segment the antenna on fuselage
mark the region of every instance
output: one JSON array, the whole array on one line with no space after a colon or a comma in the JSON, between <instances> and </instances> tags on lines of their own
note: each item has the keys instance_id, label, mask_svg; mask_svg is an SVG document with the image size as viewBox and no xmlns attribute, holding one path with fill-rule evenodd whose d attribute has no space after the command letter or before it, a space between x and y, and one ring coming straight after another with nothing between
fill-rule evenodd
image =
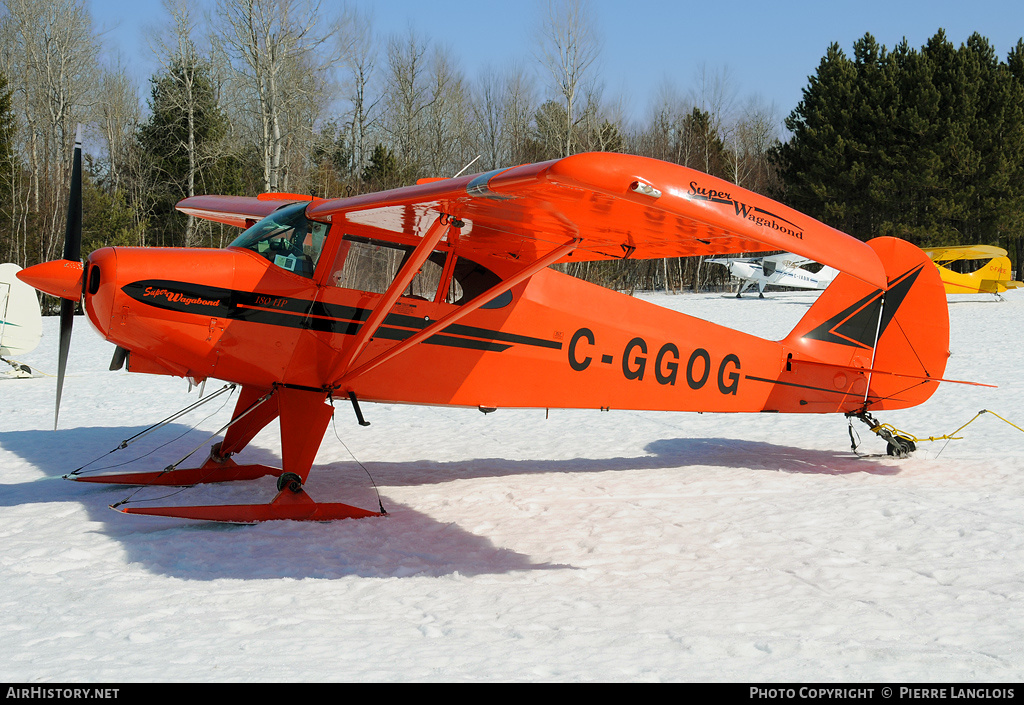
<instances>
[{"instance_id":1,"label":"antenna on fuselage","mask_svg":"<svg viewBox=\"0 0 1024 705\"><path fill-rule=\"evenodd\" d=\"M483 155L478 155L466 165L458 172L451 178L455 178L462 174L467 169Z\"/></svg>"}]
</instances>

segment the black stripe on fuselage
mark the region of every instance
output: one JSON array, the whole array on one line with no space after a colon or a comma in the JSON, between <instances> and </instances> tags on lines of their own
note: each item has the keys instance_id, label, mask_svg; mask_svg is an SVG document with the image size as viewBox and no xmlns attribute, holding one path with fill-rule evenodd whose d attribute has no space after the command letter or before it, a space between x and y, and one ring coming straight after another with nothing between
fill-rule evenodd
<instances>
[{"instance_id":1,"label":"black stripe on fuselage","mask_svg":"<svg viewBox=\"0 0 1024 705\"><path fill-rule=\"evenodd\" d=\"M765 378L749 375L744 375L744 378L752 381L795 388L804 389L842 396L855 396L853 390L839 390L809 385L783 381L778 379ZM887 400L894 401L901 401L895 394L884 398L879 397L876 395L870 395L865 401L868 405ZM924 380L920 384L924 384L931 380ZM907 388L908 389L920 385L917 384ZM856 393L856 396L860 396L860 393Z\"/></svg>"},{"instance_id":2,"label":"black stripe on fuselage","mask_svg":"<svg viewBox=\"0 0 1024 705\"><path fill-rule=\"evenodd\" d=\"M277 326L299 328L344 335L355 335L371 313L370 309L298 298L263 294L168 280L144 280L125 285L121 290L134 300L164 310ZM429 344L498 352L507 350L513 343L559 350L563 347L560 342L507 332L457 324L453 324L424 341ZM399 342L432 324L427 318L390 312L374 336Z\"/></svg>"},{"instance_id":3,"label":"black stripe on fuselage","mask_svg":"<svg viewBox=\"0 0 1024 705\"><path fill-rule=\"evenodd\" d=\"M839 390L791 382L782 381L777 379L765 378L749 375L744 375L744 378L752 381L785 386L796 388L804 389L842 396L850 395L852 392L848 390Z\"/></svg>"}]
</instances>

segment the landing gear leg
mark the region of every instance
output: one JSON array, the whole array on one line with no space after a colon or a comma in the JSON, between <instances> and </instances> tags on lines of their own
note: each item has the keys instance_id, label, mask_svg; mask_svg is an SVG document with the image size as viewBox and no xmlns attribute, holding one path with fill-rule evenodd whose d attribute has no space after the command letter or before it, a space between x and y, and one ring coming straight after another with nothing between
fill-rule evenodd
<instances>
[{"instance_id":1,"label":"landing gear leg","mask_svg":"<svg viewBox=\"0 0 1024 705\"><path fill-rule=\"evenodd\" d=\"M849 413L847 417L856 417L868 426L874 433L887 442L887 455L902 459L909 457L916 449L916 443L913 438L889 425L878 422L875 418L865 411ZM851 440L853 435L852 426L851 427ZM856 444L853 449L856 450Z\"/></svg>"},{"instance_id":2,"label":"landing gear leg","mask_svg":"<svg viewBox=\"0 0 1024 705\"><path fill-rule=\"evenodd\" d=\"M278 493L269 504L134 508L116 508L123 513L171 517L234 523L253 523L271 520L330 521L339 519L383 516L383 512L374 512L340 503L317 503L306 492L303 487L332 415L333 407L326 403L326 392L280 387L275 392L280 420L283 468L274 473L279 475L277 482Z\"/></svg>"}]
</instances>

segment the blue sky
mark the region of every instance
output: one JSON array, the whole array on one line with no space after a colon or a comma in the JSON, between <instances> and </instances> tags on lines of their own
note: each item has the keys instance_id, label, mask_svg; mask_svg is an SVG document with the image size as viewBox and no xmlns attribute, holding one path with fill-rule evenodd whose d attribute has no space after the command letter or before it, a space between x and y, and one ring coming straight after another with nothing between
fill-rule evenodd
<instances>
[{"instance_id":1,"label":"blue sky","mask_svg":"<svg viewBox=\"0 0 1024 705\"><path fill-rule=\"evenodd\" d=\"M1024 0L939 1L917 2L864 0L857 2L681 2L597 0L591 1L603 45L599 69L607 97L617 96L628 102L630 117L642 118L661 84L671 81L683 94L693 85L695 73L702 64L712 71L727 71L739 100L755 95L776 106L781 117L792 111L830 43L835 41L850 54L853 42L868 31L889 48L905 38L918 48L941 27L956 45L976 31L990 39L1001 59L1024 33ZM536 0L358 0L352 4L372 12L375 30L384 37L413 27L426 38L448 45L470 79L484 66L503 67L516 60L532 67L533 31L539 12ZM95 27L108 30L103 37L106 50L119 52L135 71L142 86L156 66L145 40L145 28L163 19L160 0L89 0ZM332 0L323 0L323 8L340 5ZM197 0L197 9L212 2Z\"/></svg>"}]
</instances>

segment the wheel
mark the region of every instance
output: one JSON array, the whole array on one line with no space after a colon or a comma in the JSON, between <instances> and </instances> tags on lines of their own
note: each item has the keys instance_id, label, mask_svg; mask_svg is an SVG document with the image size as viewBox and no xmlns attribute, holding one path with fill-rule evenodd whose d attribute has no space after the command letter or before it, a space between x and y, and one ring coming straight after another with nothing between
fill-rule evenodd
<instances>
[{"instance_id":1,"label":"wheel","mask_svg":"<svg viewBox=\"0 0 1024 705\"><path fill-rule=\"evenodd\" d=\"M895 436L888 440L887 454L899 458L908 458L916 449L916 444L911 440Z\"/></svg>"},{"instance_id":2,"label":"wheel","mask_svg":"<svg viewBox=\"0 0 1024 705\"><path fill-rule=\"evenodd\" d=\"M278 491L282 491L286 488L294 493L298 493L302 491L302 482L300 476L294 473L287 472L278 477L277 484Z\"/></svg>"}]
</instances>

